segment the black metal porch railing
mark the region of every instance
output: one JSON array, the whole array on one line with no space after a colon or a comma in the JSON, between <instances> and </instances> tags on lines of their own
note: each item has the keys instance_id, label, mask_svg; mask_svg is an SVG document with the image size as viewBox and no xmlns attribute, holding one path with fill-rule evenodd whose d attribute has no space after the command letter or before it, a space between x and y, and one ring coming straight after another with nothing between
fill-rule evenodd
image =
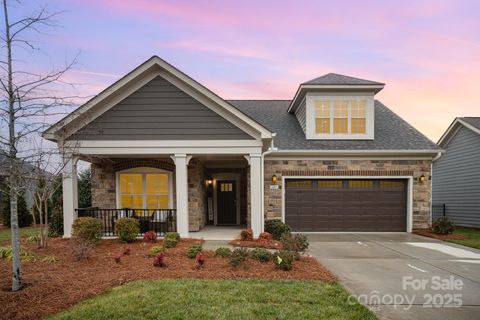
<instances>
[{"instance_id":1,"label":"black metal porch railing","mask_svg":"<svg viewBox=\"0 0 480 320\"><path fill-rule=\"evenodd\" d=\"M76 209L77 217L92 217L100 219L102 222L102 236L115 236L115 224L118 219L125 217L135 218L139 220L140 226L140 235L142 235L148 231L155 231L157 235L162 236L168 232L176 232L176 209L110 209L88 208Z\"/></svg>"}]
</instances>

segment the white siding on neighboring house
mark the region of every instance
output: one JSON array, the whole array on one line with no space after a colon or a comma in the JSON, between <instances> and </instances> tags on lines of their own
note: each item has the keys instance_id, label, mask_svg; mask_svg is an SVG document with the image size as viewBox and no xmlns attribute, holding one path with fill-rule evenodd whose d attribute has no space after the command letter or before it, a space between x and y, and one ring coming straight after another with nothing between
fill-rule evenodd
<instances>
[{"instance_id":1,"label":"white siding on neighboring house","mask_svg":"<svg viewBox=\"0 0 480 320\"><path fill-rule=\"evenodd\" d=\"M447 214L457 225L476 227L480 227L480 135L467 128L461 126L460 128L443 148L447 151L433 164L433 204L437 205L445 203ZM441 215L440 210L434 210L434 218Z\"/></svg>"},{"instance_id":2,"label":"white siding on neighboring house","mask_svg":"<svg viewBox=\"0 0 480 320\"><path fill-rule=\"evenodd\" d=\"M301 126L304 133L306 132L306 102L304 99L302 102L295 112L295 114Z\"/></svg>"}]
</instances>

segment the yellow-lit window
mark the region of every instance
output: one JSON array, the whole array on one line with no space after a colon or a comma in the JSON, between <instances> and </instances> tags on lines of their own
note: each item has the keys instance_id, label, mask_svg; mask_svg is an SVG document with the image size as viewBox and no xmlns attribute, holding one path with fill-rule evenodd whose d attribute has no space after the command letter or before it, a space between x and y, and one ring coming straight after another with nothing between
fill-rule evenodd
<instances>
[{"instance_id":1,"label":"yellow-lit window","mask_svg":"<svg viewBox=\"0 0 480 320\"><path fill-rule=\"evenodd\" d=\"M338 100L339 101L334 101L333 106L333 133L336 134L348 134L348 101L344 101Z\"/></svg>"},{"instance_id":2,"label":"yellow-lit window","mask_svg":"<svg viewBox=\"0 0 480 320\"><path fill-rule=\"evenodd\" d=\"M348 183L349 188L363 188L361 189L369 188L373 188L373 181L371 180L349 180Z\"/></svg>"},{"instance_id":3,"label":"yellow-lit window","mask_svg":"<svg viewBox=\"0 0 480 320\"><path fill-rule=\"evenodd\" d=\"M351 133L354 134L365 134L366 132L366 100L354 100L352 101L351 102Z\"/></svg>"},{"instance_id":4,"label":"yellow-lit window","mask_svg":"<svg viewBox=\"0 0 480 320\"><path fill-rule=\"evenodd\" d=\"M293 188L310 189L312 186L312 181L310 180L287 180L286 182L286 186L289 188Z\"/></svg>"},{"instance_id":5,"label":"yellow-lit window","mask_svg":"<svg viewBox=\"0 0 480 320\"><path fill-rule=\"evenodd\" d=\"M146 174L138 173L120 173L120 208L145 209L166 209L169 205L169 175L166 173L151 173Z\"/></svg>"},{"instance_id":6,"label":"yellow-lit window","mask_svg":"<svg viewBox=\"0 0 480 320\"><path fill-rule=\"evenodd\" d=\"M339 180L318 180L317 183L317 187L320 188L339 189L341 189L343 186L343 181Z\"/></svg>"},{"instance_id":7,"label":"yellow-lit window","mask_svg":"<svg viewBox=\"0 0 480 320\"><path fill-rule=\"evenodd\" d=\"M315 101L315 132L318 134L329 134L330 132L330 122L331 102L327 100L325 101Z\"/></svg>"},{"instance_id":8,"label":"yellow-lit window","mask_svg":"<svg viewBox=\"0 0 480 320\"><path fill-rule=\"evenodd\" d=\"M402 188L404 187L404 183L400 181L388 181L390 180L382 181L384 180L380 181L380 188Z\"/></svg>"}]
</instances>

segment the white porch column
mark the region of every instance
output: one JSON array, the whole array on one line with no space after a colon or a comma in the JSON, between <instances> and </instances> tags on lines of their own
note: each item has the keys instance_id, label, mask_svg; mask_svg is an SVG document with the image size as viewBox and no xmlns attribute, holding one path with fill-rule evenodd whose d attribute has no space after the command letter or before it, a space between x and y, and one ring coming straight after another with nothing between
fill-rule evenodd
<instances>
[{"instance_id":1,"label":"white porch column","mask_svg":"<svg viewBox=\"0 0 480 320\"><path fill-rule=\"evenodd\" d=\"M71 237L72 226L73 222L76 217L76 212L74 211L78 208L77 177L77 158L71 155L65 155L64 158L64 167L62 173L63 202L63 211L64 233L64 237L67 238Z\"/></svg>"},{"instance_id":2,"label":"white porch column","mask_svg":"<svg viewBox=\"0 0 480 320\"><path fill-rule=\"evenodd\" d=\"M263 222L262 201L262 196L261 171L261 154L249 154L250 172L250 188L251 196L250 194L251 216L251 226L253 233L254 237L258 237L261 232L263 232Z\"/></svg>"},{"instance_id":3,"label":"white porch column","mask_svg":"<svg viewBox=\"0 0 480 320\"><path fill-rule=\"evenodd\" d=\"M187 166L191 157L184 154L176 154L170 158L172 158L175 164L176 192L176 215L177 231L181 237L188 238L189 236L189 226L188 203L188 170Z\"/></svg>"}]
</instances>

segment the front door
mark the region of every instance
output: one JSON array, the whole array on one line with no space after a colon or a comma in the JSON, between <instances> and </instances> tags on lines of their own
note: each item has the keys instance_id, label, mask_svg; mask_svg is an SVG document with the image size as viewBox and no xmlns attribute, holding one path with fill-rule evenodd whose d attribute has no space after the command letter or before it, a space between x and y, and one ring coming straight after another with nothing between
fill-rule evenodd
<instances>
[{"instance_id":1,"label":"front door","mask_svg":"<svg viewBox=\"0 0 480 320\"><path fill-rule=\"evenodd\" d=\"M236 186L235 181L227 180L229 181L217 181L217 224L222 225L233 225L237 223L236 215Z\"/></svg>"}]
</instances>

